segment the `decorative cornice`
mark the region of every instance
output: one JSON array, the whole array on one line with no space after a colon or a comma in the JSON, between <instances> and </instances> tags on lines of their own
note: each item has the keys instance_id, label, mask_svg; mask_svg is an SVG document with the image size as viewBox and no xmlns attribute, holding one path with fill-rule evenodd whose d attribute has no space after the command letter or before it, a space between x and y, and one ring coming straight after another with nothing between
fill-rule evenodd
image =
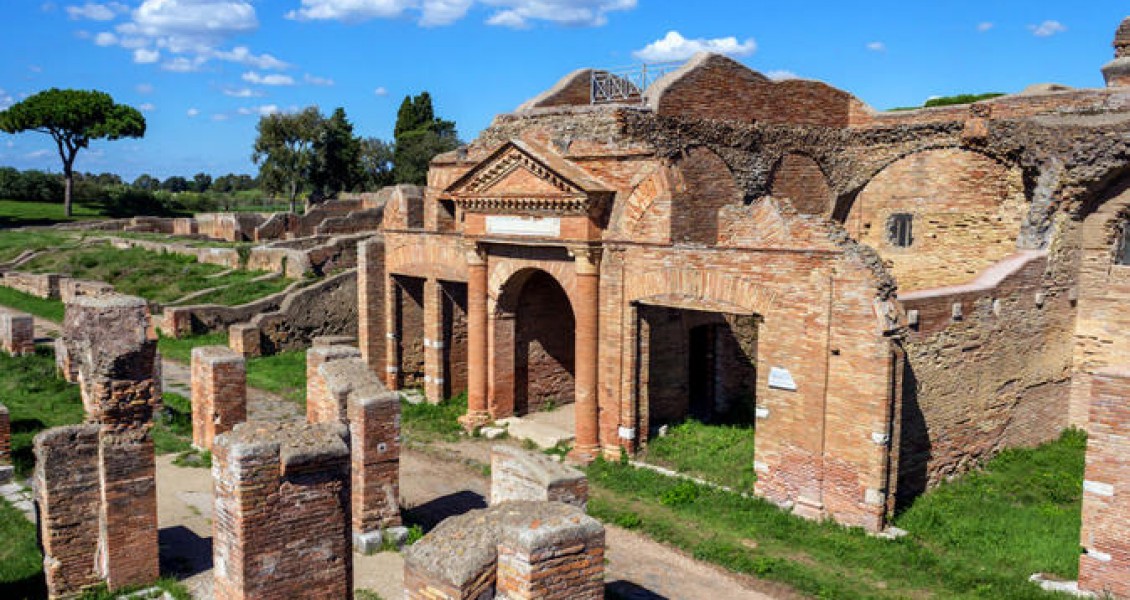
<instances>
[{"instance_id":1,"label":"decorative cornice","mask_svg":"<svg viewBox=\"0 0 1130 600\"><path fill-rule=\"evenodd\" d=\"M501 196L493 197L456 197L452 200L467 212L480 213L517 212L539 214L567 214L576 215L587 214L592 204L591 199L581 196L555 198L539 197L505 197Z\"/></svg>"}]
</instances>

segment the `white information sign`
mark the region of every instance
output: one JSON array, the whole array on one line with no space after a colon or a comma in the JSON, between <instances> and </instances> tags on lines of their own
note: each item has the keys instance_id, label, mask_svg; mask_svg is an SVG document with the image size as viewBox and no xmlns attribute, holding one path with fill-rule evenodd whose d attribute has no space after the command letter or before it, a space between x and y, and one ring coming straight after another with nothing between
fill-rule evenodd
<instances>
[{"instance_id":1,"label":"white information sign","mask_svg":"<svg viewBox=\"0 0 1130 600\"><path fill-rule=\"evenodd\" d=\"M779 367L771 367L768 384L770 388L792 391L797 391L797 386L790 372L786 369Z\"/></svg>"},{"instance_id":2,"label":"white information sign","mask_svg":"<svg viewBox=\"0 0 1130 600\"><path fill-rule=\"evenodd\" d=\"M547 218L512 216L502 216L495 215L486 217L486 234L529 236L537 236L558 237L560 233L560 218Z\"/></svg>"}]
</instances>

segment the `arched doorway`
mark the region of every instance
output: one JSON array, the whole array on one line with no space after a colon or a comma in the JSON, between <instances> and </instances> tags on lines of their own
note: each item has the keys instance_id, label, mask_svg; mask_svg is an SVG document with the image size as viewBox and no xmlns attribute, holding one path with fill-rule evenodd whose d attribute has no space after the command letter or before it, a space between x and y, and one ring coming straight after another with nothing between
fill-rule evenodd
<instances>
[{"instance_id":1,"label":"arched doorway","mask_svg":"<svg viewBox=\"0 0 1130 600\"><path fill-rule=\"evenodd\" d=\"M575 317L568 295L554 277L544 271L530 268L514 273L501 290L494 315L492 377L492 412L496 417L511 414L520 416L548 408L573 403L575 396Z\"/></svg>"}]
</instances>

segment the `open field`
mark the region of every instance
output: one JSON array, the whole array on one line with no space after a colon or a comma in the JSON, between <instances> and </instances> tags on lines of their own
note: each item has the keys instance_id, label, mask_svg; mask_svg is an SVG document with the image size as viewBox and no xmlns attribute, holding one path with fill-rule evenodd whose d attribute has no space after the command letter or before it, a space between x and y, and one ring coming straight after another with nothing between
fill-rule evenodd
<instances>
[{"instance_id":1,"label":"open field","mask_svg":"<svg viewBox=\"0 0 1130 600\"><path fill-rule=\"evenodd\" d=\"M62 203L27 202L4 199L0 199L0 229L30 226L49 225L59 223L106 218L102 212L101 207L75 203L73 207L73 216L67 219L64 215L64 208Z\"/></svg>"}]
</instances>

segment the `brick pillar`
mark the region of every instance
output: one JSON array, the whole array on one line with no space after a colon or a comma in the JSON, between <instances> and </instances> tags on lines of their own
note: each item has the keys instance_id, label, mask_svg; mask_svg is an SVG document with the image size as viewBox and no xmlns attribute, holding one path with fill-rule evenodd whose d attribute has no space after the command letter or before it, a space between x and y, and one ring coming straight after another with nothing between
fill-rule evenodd
<instances>
[{"instance_id":1,"label":"brick pillar","mask_svg":"<svg viewBox=\"0 0 1130 600\"><path fill-rule=\"evenodd\" d=\"M386 308L384 256L384 239L371 238L358 243L357 257L358 329L358 343L363 357L375 373L382 372L386 364Z\"/></svg>"},{"instance_id":2,"label":"brick pillar","mask_svg":"<svg viewBox=\"0 0 1130 600\"><path fill-rule=\"evenodd\" d=\"M471 430L490 421L490 417L487 411L487 285L487 267L485 259L475 248L467 253L468 271L468 297L467 301L468 341L468 413L459 419L466 429Z\"/></svg>"},{"instance_id":3,"label":"brick pillar","mask_svg":"<svg viewBox=\"0 0 1130 600\"><path fill-rule=\"evenodd\" d=\"M158 531L154 444L148 430L132 430L124 432L111 432L104 430L99 441L99 476L101 491L100 495L98 565L99 571L111 590L152 583L159 578L158 546Z\"/></svg>"},{"instance_id":4,"label":"brick pillar","mask_svg":"<svg viewBox=\"0 0 1130 600\"><path fill-rule=\"evenodd\" d=\"M34 336L34 318L28 314L5 311L0 311L0 342L3 346L4 351L13 356L34 353L35 349Z\"/></svg>"},{"instance_id":5,"label":"brick pillar","mask_svg":"<svg viewBox=\"0 0 1130 600\"><path fill-rule=\"evenodd\" d=\"M576 439L574 447L570 454L573 459L582 462L588 462L594 459L599 451L598 426L598 392L597 388L599 303L599 250L588 248L574 250L576 274L576 305L574 309L576 327L575 340L575 416L576 422L575 431Z\"/></svg>"},{"instance_id":6,"label":"brick pillar","mask_svg":"<svg viewBox=\"0 0 1130 600\"><path fill-rule=\"evenodd\" d=\"M604 552L605 534L603 525L576 507L552 503L516 503L520 507L525 504L530 507L502 521L502 532L498 547L496 588L498 597L508 599L567 600L600 600L604 598Z\"/></svg>"},{"instance_id":7,"label":"brick pillar","mask_svg":"<svg viewBox=\"0 0 1130 600\"><path fill-rule=\"evenodd\" d=\"M233 324L229 328L229 347L234 351L247 358L256 357L261 356L261 332L258 326L248 323Z\"/></svg>"},{"instance_id":8,"label":"brick pillar","mask_svg":"<svg viewBox=\"0 0 1130 600\"><path fill-rule=\"evenodd\" d=\"M378 551L382 544L384 530L401 525L399 489L400 423L400 395L381 386L371 386L351 395L348 406L351 447L352 529L354 549L366 554Z\"/></svg>"},{"instance_id":9,"label":"brick pillar","mask_svg":"<svg viewBox=\"0 0 1130 600\"><path fill-rule=\"evenodd\" d=\"M385 364L383 368L384 380L389 390L399 390L401 364L398 340L401 329L401 306L400 297L403 292L392 277L386 274L384 278L384 288L386 324L385 347Z\"/></svg>"},{"instance_id":10,"label":"brick pillar","mask_svg":"<svg viewBox=\"0 0 1130 600\"><path fill-rule=\"evenodd\" d=\"M211 451L215 436L230 430L237 424L247 420L247 404L245 359L236 351L224 346L206 346L194 348L191 353L192 422L193 444L198 448Z\"/></svg>"},{"instance_id":11,"label":"brick pillar","mask_svg":"<svg viewBox=\"0 0 1130 600\"><path fill-rule=\"evenodd\" d=\"M34 442L35 466L33 486L37 508L40 538L44 556L44 572L50 599L72 595L102 582L94 560L99 546L99 530L100 482L98 465L100 425L88 424L48 429L36 435Z\"/></svg>"},{"instance_id":12,"label":"brick pillar","mask_svg":"<svg viewBox=\"0 0 1130 600\"><path fill-rule=\"evenodd\" d=\"M1119 598L1130 598L1130 367L1102 369L1093 375L1083 498L1081 543L1086 552L1080 556L1079 589Z\"/></svg>"},{"instance_id":13,"label":"brick pillar","mask_svg":"<svg viewBox=\"0 0 1130 600\"><path fill-rule=\"evenodd\" d=\"M444 355L444 292L439 281L429 277L424 284L424 342L425 364L425 397L428 402L435 404L444 400L446 377Z\"/></svg>"},{"instance_id":14,"label":"brick pillar","mask_svg":"<svg viewBox=\"0 0 1130 600\"><path fill-rule=\"evenodd\" d=\"M345 429L341 424L245 423L216 439L213 454L214 500L213 556L216 600L249 600L263 598L295 598L335 600L353 597L353 571L350 535L350 461Z\"/></svg>"},{"instance_id":15,"label":"brick pillar","mask_svg":"<svg viewBox=\"0 0 1130 600\"><path fill-rule=\"evenodd\" d=\"M500 444L492 447L490 469L491 485L489 502L492 506L504 502L518 500L530 500L560 502L586 510L588 496L587 476L580 470L553 460L543 453L526 451L513 446Z\"/></svg>"},{"instance_id":16,"label":"brick pillar","mask_svg":"<svg viewBox=\"0 0 1130 600\"><path fill-rule=\"evenodd\" d=\"M346 418L346 408L343 398L339 398L332 394L325 378L318 368L324 364L345 359L360 358L363 354L356 348L351 346L336 345L332 346L314 346L307 351L306 369L307 381L307 423L328 423L343 422Z\"/></svg>"},{"instance_id":17,"label":"brick pillar","mask_svg":"<svg viewBox=\"0 0 1130 600\"><path fill-rule=\"evenodd\" d=\"M0 484L7 483L12 479L13 471L11 460L10 417L7 407L0 403Z\"/></svg>"}]
</instances>

